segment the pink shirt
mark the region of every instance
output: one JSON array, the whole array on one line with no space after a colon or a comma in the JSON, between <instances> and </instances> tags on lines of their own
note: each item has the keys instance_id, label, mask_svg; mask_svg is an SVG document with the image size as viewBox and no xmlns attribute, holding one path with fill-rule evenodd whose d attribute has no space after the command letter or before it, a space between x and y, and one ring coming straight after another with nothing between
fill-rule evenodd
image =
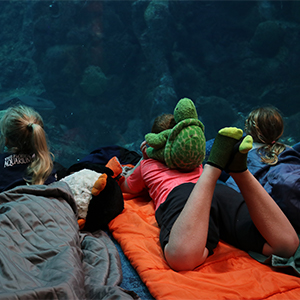
<instances>
[{"instance_id":1,"label":"pink shirt","mask_svg":"<svg viewBox=\"0 0 300 300\"><path fill-rule=\"evenodd\" d=\"M168 195L173 188L181 184L191 182L195 184L202 173L203 169L202 165L189 172L184 172L174 169L170 169L164 164L156 160L152 159L147 159L141 161L140 165L134 171L127 179L127 183L129 188L135 193L139 193L146 189L148 190L149 194L152 199L154 203L155 210L165 201Z\"/></svg>"}]
</instances>

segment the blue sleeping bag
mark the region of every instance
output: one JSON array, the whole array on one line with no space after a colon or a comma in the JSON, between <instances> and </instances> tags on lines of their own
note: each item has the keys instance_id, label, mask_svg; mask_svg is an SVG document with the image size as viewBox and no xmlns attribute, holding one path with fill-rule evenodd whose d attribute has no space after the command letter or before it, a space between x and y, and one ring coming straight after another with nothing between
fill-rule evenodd
<instances>
[{"instance_id":1,"label":"blue sleeping bag","mask_svg":"<svg viewBox=\"0 0 300 300\"><path fill-rule=\"evenodd\" d=\"M277 164L273 166L268 165L262 162L256 148L252 149L248 154L248 158L247 162L249 171L253 174L282 210L288 218L298 233L300 232L300 218L299 220L300 212L300 153L289 147L287 148L279 155ZM238 191L240 191L231 176L226 182L227 185Z\"/></svg>"}]
</instances>

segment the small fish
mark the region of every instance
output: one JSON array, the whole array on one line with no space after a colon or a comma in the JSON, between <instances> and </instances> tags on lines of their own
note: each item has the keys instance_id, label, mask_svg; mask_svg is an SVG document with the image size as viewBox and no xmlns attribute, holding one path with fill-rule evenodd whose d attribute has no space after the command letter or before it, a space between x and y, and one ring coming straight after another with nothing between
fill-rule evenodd
<instances>
[{"instance_id":1,"label":"small fish","mask_svg":"<svg viewBox=\"0 0 300 300\"><path fill-rule=\"evenodd\" d=\"M55 104L51 101L40 97L34 96L20 95L22 96L16 96L6 97L2 99L0 99L0 109L5 109L11 106L17 105L19 104L29 106L39 110L51 110L56 108Z\"/></svg>"}]
</instances>

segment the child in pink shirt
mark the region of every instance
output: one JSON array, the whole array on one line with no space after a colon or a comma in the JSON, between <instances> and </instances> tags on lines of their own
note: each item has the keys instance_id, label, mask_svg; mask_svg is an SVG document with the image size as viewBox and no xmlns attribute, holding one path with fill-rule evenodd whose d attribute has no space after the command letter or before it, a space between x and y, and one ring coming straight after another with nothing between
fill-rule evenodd
<instances>
[{"instance_id":1,"label":"child in pink shirt","mask_svg":"<svg viewBox=\"0 0 300 300\"><path fill-rule=\"evenodd\" d=\"M247 169L247 153L252 147L253 140L250 135L242 138L242 130L235 128L224 128L218 133L205 167L199 166L187 173L170 169L162 163L151 159L143 159L135 169L125 179L121 185L122 191L135 194L147 190L154 202L156 211L155 216L160 229L160 242L166 260L170 267L177 271L192 270L203 263L217 245L220 238L229 243L245 251L254 251L268 256L272 254L287 258L293 256L299 245L299 239L294 229L284 214L267 192ZM226 170L233 178L241 190L241 194L223 184L216 184L222 170ZM142 142L141 149L144 155L146 145Z\"/></svg>"},{"instance_id":2,"label":"child in pink shirt","mask_svg":"<svg viewBox=\"0 0 300 300\"><path fill-rule=\"evenodd\" d=\"M175 169L170 169L163 163L153 159L143 159L134 171L127 179L127 184L129 188L132 192L136 194L141 192L145 189L147 189L149 194L152 199L154 203L155 210L165 201L168 195L173 189L181 184L191 182L196 183L200 176L203 170L202 164L190 172L183 172L179 170Z\"/></svg>"}]
</instances>

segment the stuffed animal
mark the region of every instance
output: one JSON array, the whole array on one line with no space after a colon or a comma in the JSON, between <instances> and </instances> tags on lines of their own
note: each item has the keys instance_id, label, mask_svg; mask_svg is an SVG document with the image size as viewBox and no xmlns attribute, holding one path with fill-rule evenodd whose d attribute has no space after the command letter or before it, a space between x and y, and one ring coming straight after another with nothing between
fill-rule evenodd
<instances>
[{"instance_id":1,"label":"stuffed animal","mask_svg":"<svg viewBox=\"0 0 300 300\"><path fill-rule=\"evenodd\" d=\"M186 171L191 170L200 165L203 161L205 157L205 146L206 142L204 134L204 126L198 118L197 110L192 100L183 97L177 104L174 110L174 117L176 124L172 129L168 129L157 134L153 133L150 133L145 136L146 143L150 146L146 152L149 158L153 158L165 163L170 169L180 169Z\"/></svg>"},{"instance_id":2,"label":"stuffed animal","mask_svg":"<svg viewBox=\"0 0 300 300\"><path fill-rule=\"evenodd\" d=\"M107 229L107 224L124 210L124 198L116 178L121 172L120 164L115 163L115 164L110 161L106 166L90 163L78 163L71 166L68 170L69 175L62 179L61 180L66 182L72 190L78 211L78 222L81 230L92 232L101 229Z\"/></svg>"}]
</instances>

